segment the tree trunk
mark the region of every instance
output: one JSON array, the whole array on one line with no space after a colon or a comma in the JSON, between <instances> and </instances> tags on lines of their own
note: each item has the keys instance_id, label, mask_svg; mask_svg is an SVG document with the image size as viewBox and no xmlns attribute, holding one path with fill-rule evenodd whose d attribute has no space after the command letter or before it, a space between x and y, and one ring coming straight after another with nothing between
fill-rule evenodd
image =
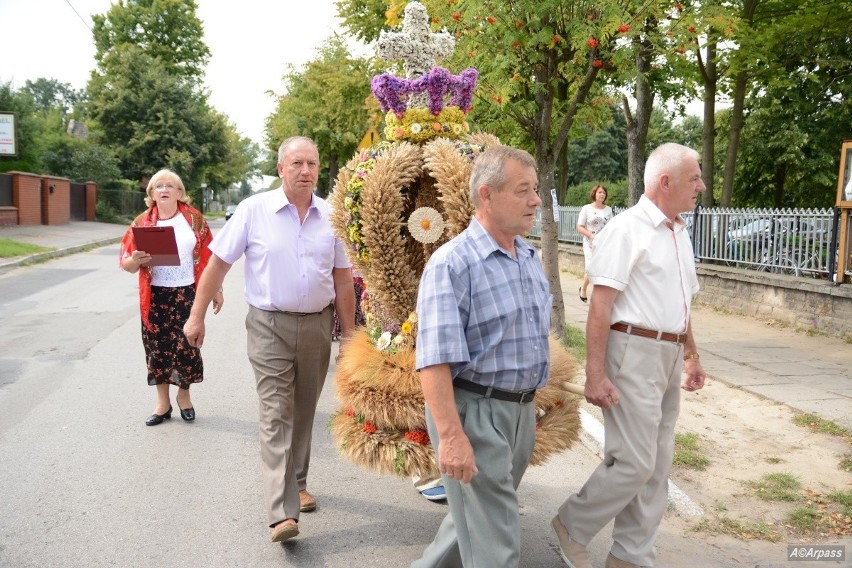
<instances>
[{"instance_id":1,"label":"tree trunk","mask_svg":"<svg viewBox=\"0 0 852 568\"><path fill-rule=\"evenodd\" d=\"M326 190L326 196L330 194L334 186L336 178L338 174L339 169L338 156L336 153L330 153L329 156L328 185L328 187Z\"/></svg>"},{"instance_id":2,"label":"tree trunk","mask_svg":"<svg viewBox=\"0 0 852 568\"><path fill-rule=\"evenodd\" d=\"M774 179L774 208L782 208L783 206L784 187L786 179L787 164L780 162L776 164Z\"/></svg>"},{"instance_id":3,"label":"tree trunk","mask_svg":"<svg viewBox=\"0 0 852 568\"><path fill-rule=\"evenodd\" d=\"M739 141L744 122L744 102L748 76L746 72L741 72L736 76L729 136L724 169L721 202L721 207L731 207L732 195Z\"/></svg>"},{"instance_id":4,"label":"tree trunk","mask_svg":"<svg viewBox=\"0 0 852 568\"><path fill-rule=\"evenodd\" d=\"M636 65L637 73L635 81L635 97L637 101L635 115L631 115L628 100L623 96L623 110L627 124L628 166L628 205L632 206L636 204L644 191L644 166L647 137L655 95L652 90L646 74L650 71L653 48L648 42L642 42L641 46L636 51Z\"/></svg>"},{"instance_id":5,"label":"tree trunk","mask_svg":"<svg viewBox=\"0 0 852 568\"><path fill-rule=\"evenodd\" d=\"M713 188L714 170L715 134L715 102L717 90L717 83L716 40L711 38L707 41L706 52L706 58L704 78L704 118L702 136L702 178L707 189L704 193L702 203L704 207L714 207Z\"/></svg>"},{"instance_id":6,"label":"tree trunk","mask_svg":"<svg viewBox=\"0 0 852 568\"><path fill-rule=\"evenodd\" d=\"M733 107L731 113L731 121L728 144L724 169L721 202L722 207L731 207L733 188L740 135L744 124L744 100L749 77L747 71L741 71L736 75L733 97ZM742 20L751 27L758 0L744 0Z\"/></svg>"},{"instance_id":7,"label":"tree trunk","mask_svg":"<svg viewBox=\"0 0 852 568\"><path fill-rule=\"evenodd\" d=\"M568 173L568 145L566 142L563 146L559 154L558 173L558 179L556 184L558 201L564 204L567 203Z\"/></svg>"},{"instance_id":8,"label":"tree trunk","mask_svg":"<svg viewBox=\"0 0 852 568\"><path fill-rule=\"evenodd\" d=\"M562 338L565 333L565 310L560 277L559 262L558 226L554 219L553 211L554 207L551 196L551 190L554 186L555 157L547 141L541 140L536 143L536 155L540 193L542 201L541 210L541 258L543 267L553 298L553 308L551 314L551 331L557 337Z\"/></svg>"}]
</instances>

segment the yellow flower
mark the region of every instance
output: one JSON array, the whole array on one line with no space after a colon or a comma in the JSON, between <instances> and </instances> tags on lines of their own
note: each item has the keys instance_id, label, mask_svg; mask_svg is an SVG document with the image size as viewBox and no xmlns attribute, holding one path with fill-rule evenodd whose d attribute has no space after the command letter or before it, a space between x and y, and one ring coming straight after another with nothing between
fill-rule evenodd
<instances>
[{"instance_id":1,"label":"yellow flower","mask_svg":"<svg viewBox=\"0 0 852 568\"><path fill-rule=\"evenodd\" d=\"M408 321L406 321L401 324L400 332L405 335L410 335L412 330L412 324Z\"/></svg>"}]
</instances>

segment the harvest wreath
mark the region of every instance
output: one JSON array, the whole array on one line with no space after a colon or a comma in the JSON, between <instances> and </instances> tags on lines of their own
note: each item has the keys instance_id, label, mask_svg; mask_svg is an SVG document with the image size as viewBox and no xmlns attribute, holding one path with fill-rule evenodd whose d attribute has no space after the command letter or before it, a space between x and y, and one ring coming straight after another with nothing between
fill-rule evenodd
<instances>
[{"instance_id":1,"label":"harvest wreath","mask_svg":"<svg viewBox=\"0 0 852 568\"><path fill-rule=\"evenodd\" d=\"M467 228L474 211L469 195L469 180L475 158L487 147L500 143L492 134L470 133L466 117L476 82L476 70L469 69L454 77L442 68L423 69L424 55L405 68L413 74L403 80L384 73L373 81L373 90L386 112L385 141L356 154L339 173L330 200L333 209L331 220L336 235L346 243L354 269L362 275L366 288L361 304L367 324L347 339L338 361L335 381L340 405L329 425L342 454L355 463L378 472L426 476L438 475L434 454L425 425L424 400L415 363L417 316L414 310L420 276L432 252ZM536 393L537 434L532 464L542 463L552 454L569 448L579 437L578 398L570 391L576 370L575 362L555 340L551 340L551 372L547 385ZM411 37L429 53L451 54L452 39L438 33L432 44L420 34L402 33L389 38L384 36L378 42L389 53L424 54L405 44ZM409 2L405 10L406 22L424 20L425 8L418 2Z\"/></svg>"}]
</instances>

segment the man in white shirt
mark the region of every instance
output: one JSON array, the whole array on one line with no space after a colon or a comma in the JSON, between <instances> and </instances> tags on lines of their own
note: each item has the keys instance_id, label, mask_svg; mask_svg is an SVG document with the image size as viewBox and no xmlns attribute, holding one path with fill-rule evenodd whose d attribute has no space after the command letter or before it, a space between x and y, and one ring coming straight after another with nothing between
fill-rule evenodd
<instances>
[{"instance_id":1,"label":"man in white shirt","mask_svg":"<svg viewBox=\"0 0 852 568\"><path fill-rule=\"evenodd\" d=\"M679 412L680 388L691 392L703 387L705 377L690 324L691 296L699 290L690 238L680 213L692 210L704 187L696 151L676 144L664 144L652 152L644 168L645 193L634 207L614 217L595 238L595 253L587 269L596 292L592 295L586 332L587 352L585 394L587 401L603 409L605 428L605 458L578 493L570 496L561 506L552 523L563 559L571 568L591 568L586 546L601 528L614 519L613 544L605 568L625 568L653 566L655 558L654 541L667 503L667 480L674 453L674 426Z\"/></svg>"},{"instance_id":2,"label":"man in white shirt","mask_svg":"<svg viewBox=\"0 0 852 568\"><path fill-rule=\"evenodd\" d=\"M299 513L316 509L316 500L306 489L314 415L330 361L333 303L345 337L353 329L355 300L352 272L343 243L334 236L329 220L330 205L313 193L318 179L319 161L317 146L310 138L292 136L279 147L277 168L283 189L264 192L244 200L210 245L211 259L200 281L194 308L183 330L191 344L201 348L205 332L204 317L207 306L221 285L232 264L245 254L245 296L250 309L246 319L249 358L255 374L259 399L262 473L273 543L298 536Z\"/></svg>"}]
</instances>

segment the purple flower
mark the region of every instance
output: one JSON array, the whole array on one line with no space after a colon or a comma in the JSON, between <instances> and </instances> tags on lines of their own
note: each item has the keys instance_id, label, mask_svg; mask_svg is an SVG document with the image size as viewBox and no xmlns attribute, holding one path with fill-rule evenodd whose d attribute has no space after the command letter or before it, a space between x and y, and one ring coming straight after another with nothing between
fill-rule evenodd
<instances>
[{"instance_id":1,"label":"purple flower","mask_svg":"<svg viewBox=\"0 0 852 568\"><path fill-rule=\"evenodd\" d=\"M478 76L477 69L469 68L457 76L452 75L447 69L435 66L427 74L412 80L399 78L387 73L374 77L371 82L371 88L384 113L391 109L401 119L406 109L406 104L409 96L415 94L426 93L429 111L435 116L439 115L444 106L444 99L447 94L452 94L449 106L456 106L465 112L469 111Z\"/></svg>"}]
</instances>

